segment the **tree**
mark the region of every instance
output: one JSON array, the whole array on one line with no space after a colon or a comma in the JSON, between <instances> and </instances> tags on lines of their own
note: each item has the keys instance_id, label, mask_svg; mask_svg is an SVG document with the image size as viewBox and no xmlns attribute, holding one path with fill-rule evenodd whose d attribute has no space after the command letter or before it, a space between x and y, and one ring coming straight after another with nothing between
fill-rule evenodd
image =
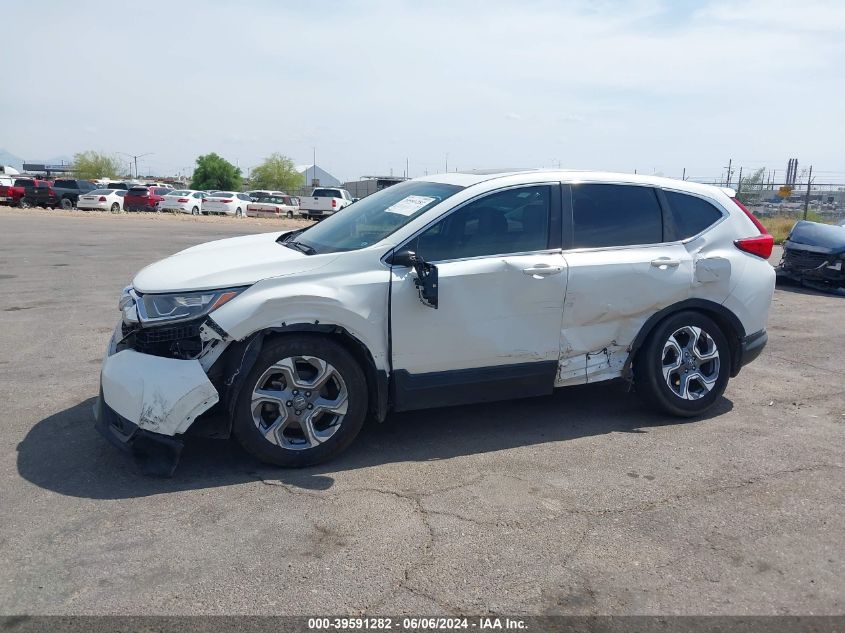
<instances>
[{"instance_id":1,"label":"tree","mask_svg":"<svg viewBox=\"0 0 845 633\"><path fill-rule=\"evenodd\" d=\"M205 155L199 156L196 160L196 167L193 173L191 188L199 190L239 190L242 180L241 170L230 163L215 153Z\"/></svg>"},{"instance_id":2,"label":"tree","mask_svg":"<svg viewBox=\"0 0 845 633\"><path fill-rule=\"evenodd\" d=\"M93 151L86 151L84 152L76 153L74 157L74 173L78 178L89 180L104 178L116 178L122 167L122 163L116 156L104 154Z\"/></svg>"},{"instance_id":3,"label":"tree","mask_svg":"<svg viewBox=\"0 0 845 633\"><path fill-rule=\"evenodd\" d=\"M252 170L251 175L252 187L259 189L265 189L289 191L299 188L303 182L303 176L296 171L293 161L289 158L278 153L274 153L263 161L261 165Z\"/></svg>"},{"instance_id":4,"label":"tree","mask_svg":"<svg viewBox=\"0 0 845 633\"><path fill-rule=\"evenodd\" d=\"M742 178L739 184L739 190L737 196L742 203L747 205L759 202L763 192L765 168L760 168L749 176Z\"/></svg>"}]
</instances>

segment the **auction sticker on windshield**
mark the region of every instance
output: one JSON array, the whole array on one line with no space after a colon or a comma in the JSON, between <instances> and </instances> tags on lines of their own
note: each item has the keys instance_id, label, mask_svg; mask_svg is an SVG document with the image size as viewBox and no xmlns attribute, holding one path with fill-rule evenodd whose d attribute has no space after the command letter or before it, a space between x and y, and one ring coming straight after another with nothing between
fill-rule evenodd
<instances>
[{"instance_id":1,"label":"auction sticker on windshield","mask_svg":"<svg viewBox=\"0 0 845 633\"><path fill-rule=\"evenodd\" d=\"M406 197L389 207L385 209L386 212L398 214L406 216L410 216L435 200L435 197L412 195Z\"/></svg>"}]
</instances>

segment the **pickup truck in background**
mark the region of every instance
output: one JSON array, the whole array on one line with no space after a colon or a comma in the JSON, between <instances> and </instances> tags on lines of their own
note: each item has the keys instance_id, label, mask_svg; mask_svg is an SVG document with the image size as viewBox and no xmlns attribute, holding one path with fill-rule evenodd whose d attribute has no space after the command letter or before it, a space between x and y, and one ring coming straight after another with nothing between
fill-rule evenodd
<instances>
[{"instance_id":1,"label":"pickup truck in background","mask_svg":"<svg viewBox=\"0 0 845 633\"><path fill-rule=\"evenodd\" d=\"M300 198L300 216L317 220L331 215L351 204L355 201L351 195L347 190L339 188L315 188L312 192L311 196L307 196Z\"/></svg>"},{"instance_id":2,"label":"pickup truck in background","mask_svg":"<svg viewBox=\"0 0 845 633\"><path fill-rule=\"evenodd\" d=\"M23 207L30 206L25 198L26 188L31 187L40 186L48 188L53 184L49 181L30 178L15 178L9 183L5 178L0 181L0 204L4 204L12 206Z\"/></svg>"},{"instance_id":3,"label":"pickup truck in background","mask_svg":"<svg viewBox=\"0 0 845 633\"><path fill-rule=\"evenodd\" d=\"M47 186L44 181L34 181L25 187L24 204L51 208L58 207L65 209L71 209L75 207L81 194L89 193L97 188L94 184L86 180L66 179L56 179L52 186Z\"/></svg>"}]
</instances>

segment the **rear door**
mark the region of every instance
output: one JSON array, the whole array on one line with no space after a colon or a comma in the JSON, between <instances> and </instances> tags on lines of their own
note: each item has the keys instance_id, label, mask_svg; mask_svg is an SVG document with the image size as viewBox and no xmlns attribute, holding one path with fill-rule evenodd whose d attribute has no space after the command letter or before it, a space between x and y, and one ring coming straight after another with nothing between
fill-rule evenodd
<instances>
[{"instance_id":1,"label":"rear door","mask_svg":"<svg viewBox=\"0 0 845 633\"><path fill-rule=\"evenodd\" d=\"M456 209L405 245L438 269L438 309L421 303L414 269L394 266L392 270L391 309L392 363L396 389L396 406L398 410L536 395L551 392L558 363L561 319L567 279L566 265L560 250L560 189L557 184L514 187L487 194Z\"/></svg>"},{"instance_id":2,"label":"rear door","mask_svg":"<svg viewBox=\"0 0 845 633\"><path fill-rule=\"evenodd\" d=\"M663 308L691 297L692 260L685 246L666 234L664 227L664 210L659 192L652 187L632 184L580 183L563 187L564 217L570 216L564 238L565 244L564 256L570 271L563 317L561 348L562 361L558 384L573 384L600 380L618 375L627 359L627 348L648 318Z\"/></svg>"}]
</instances>

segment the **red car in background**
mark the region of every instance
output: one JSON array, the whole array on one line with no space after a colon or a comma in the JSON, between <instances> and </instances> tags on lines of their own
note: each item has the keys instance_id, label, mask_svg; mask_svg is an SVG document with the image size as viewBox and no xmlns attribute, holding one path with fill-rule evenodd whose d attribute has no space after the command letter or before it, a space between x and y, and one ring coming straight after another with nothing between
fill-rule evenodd
<instances>
[{"instance_id":1,"label":"red car in background","mask_svg":"<svg viewBox=\"0 0 845 633\"><path fill-rule=\"evenodd\" d=\"M155 211L157 206L172 189L155 186L132 186L127 192L124 198L124 211Z\"/></svg>"}]
</instances>

